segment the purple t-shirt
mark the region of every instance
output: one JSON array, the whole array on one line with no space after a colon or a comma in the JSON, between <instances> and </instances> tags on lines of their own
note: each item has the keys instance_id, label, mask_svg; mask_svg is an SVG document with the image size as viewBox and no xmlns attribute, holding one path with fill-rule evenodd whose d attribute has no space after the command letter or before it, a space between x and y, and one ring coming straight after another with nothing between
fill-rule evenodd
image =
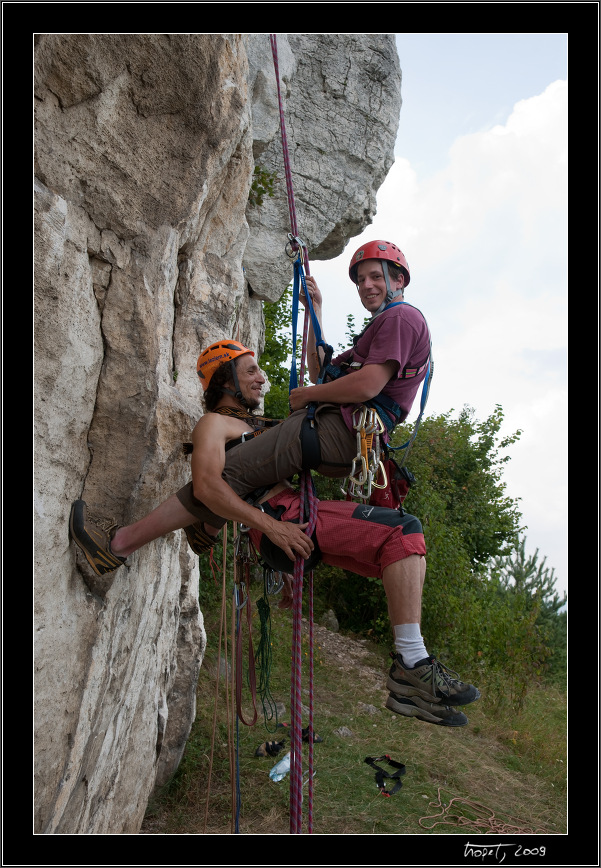
<instances>
[{"instance_id":1,"label":"purple t-shirt","mask_svg":"<svg viewBox=\"0 0 601 868\"><path fill-rule=\"evenodd\" d=\"M359 339L355 347L345 351L332 360L333 364L337 365L350 360L365 364L382 364L394 360L397 364L397 374L387 383L382 392L398 404L401 409L400 423L405 420L410 411L418 389L425 377L427 370L426 364L430 353L430 337L428 327L421 312L405 302L392 307L378 315ZM352 417L353 412L359 405L341 405L341 411L348 428L353 430ZM425 366L418 375L402 379L398 378L404 369L418 369Z\"/></svg>"}]
</instances>

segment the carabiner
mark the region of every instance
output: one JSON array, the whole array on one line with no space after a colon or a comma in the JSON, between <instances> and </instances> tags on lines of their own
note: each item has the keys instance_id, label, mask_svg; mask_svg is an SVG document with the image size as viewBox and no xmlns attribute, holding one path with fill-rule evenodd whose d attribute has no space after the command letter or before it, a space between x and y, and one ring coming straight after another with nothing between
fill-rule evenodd
<instances>
[{"instance_id":1,"label":"carabiner","mask_svg":"<svg viewBox=\"0 0 601 868\"><path fill-rule=\"evenodd\" d=\"M378 464L378 469L380 469L382 473L383 480L384 480L382 484L377 483L374 478L372 481L372 486L378 489L382 489L386 488L388 483L387 479L387 475L382 461L380 460Z\"/></svg>"},{"instance_id":2,"label":"carabiner","mask_svg":"<svg viewBox=\"0 0 601 868\"><path fill-rule=\"evenodd\" d=\"M264 578L266 591L268 595L276 595L281 591L284 586L284 581L281 572L277 572L270 568L265 567L264 570Z\"/></svg>"},{"instance_id":3,"label":"carabiner","mask_svg":"<svg viewBox=\"0 0 601 868\"><path fill-rule=\"evenodd\" d=\"M244 591L245 587L245 582L240 582L234 587L235 593L235 605L237 610L239 611L244 608L247 603L248 599L248 594L245 594L241 603L240 600L240 590Z\"/></svg>"},{"instance_id":4,"label":"carabiner","mask_svg":"<svg viewBox=\"0 0 601 868\"><path fill-rule=\"evenodd\" d=\"M235 550L235 559L242 562L256 562L258 558L254 549L251 547L250 538L247 533L239 533L234 542Z\"/></svg>"}]
</instances>

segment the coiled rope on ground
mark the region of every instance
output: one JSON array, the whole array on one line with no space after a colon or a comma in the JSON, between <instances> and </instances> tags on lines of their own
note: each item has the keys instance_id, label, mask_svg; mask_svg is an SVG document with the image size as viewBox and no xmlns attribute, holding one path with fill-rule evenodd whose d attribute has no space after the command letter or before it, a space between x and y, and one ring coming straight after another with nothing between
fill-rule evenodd
<instances>
[{"instance_id":1,"label":"coiled rope on ground","mask_svg":"<svg viewBox=\"0 0 601 868\"><path fill-rule=\"evenodd\" d=\"M507 815L503 818L490 808L478 802L462 797L452 796L448 802L443 801L442 794L444 788L439 787L437 793L438 800L430 803L431 807L441 809L439 813L424 816L419 819L419 825L423 828L429 830L440 824L445 825L459 827L469 832L484 834L511 834L515 835L536 834L549 834L548 830L537 826L524 826L519 819ZM424 821L435 821L427 825Z\"/></svg>"}]
</instances>

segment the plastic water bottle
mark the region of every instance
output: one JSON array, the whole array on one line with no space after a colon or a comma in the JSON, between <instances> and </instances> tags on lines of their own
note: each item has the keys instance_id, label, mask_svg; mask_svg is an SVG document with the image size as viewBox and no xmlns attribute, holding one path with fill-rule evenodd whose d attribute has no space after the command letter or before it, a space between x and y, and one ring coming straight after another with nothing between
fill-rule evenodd
<instances>
[{"instance_id":1,"label":"plastic water bottle","mask_svg":"<svg viewBox=\"0 0 601 868\"><path fill-rule=\"evenodd\" d=\"M283 779L290 770L290 751L284 755L284 756L271 770L269 774L270 778L274 781L277 782Z\"/></svg>"}]
</instances>

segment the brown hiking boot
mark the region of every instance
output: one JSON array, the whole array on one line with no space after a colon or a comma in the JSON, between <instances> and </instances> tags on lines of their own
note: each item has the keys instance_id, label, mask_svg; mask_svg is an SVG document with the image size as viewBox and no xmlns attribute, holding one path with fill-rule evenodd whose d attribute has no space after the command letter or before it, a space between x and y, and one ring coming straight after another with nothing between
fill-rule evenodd
<instances>
[{"instance_id":1,"label":"brown hiking boot","mask_svg":"<svg viewBox=\"0 0 601 868\"><path fill-rule=\"evenodd\" d=\"M200 555L211 550L217 541L219 537L209 535L205 530L203 522L197 522L184 528L189 546L196 555Z\"/></svg>"},{"instance_id":2,"label":"brown hiking boot","mask_svg":"<svg viewBox=\"0 0 601 868\"><path fill-rule=\"evenodd\" d=\"M72 505L69 524L71 536L85 556L89 564L96 575L101 576L118 568L126 562L126 558L121 558L113 554L110 548L110 541L120 526L109 520L88 515L86 503L82 500L77 500Z\"/></svg>"},{"instance_id":3,"label":"brown hiking boot","mask_svg":"<svg viewBox=\"0 0 601 868\"><path fill-rule=\"evenodd\" d=\"M467 725L469 721L465 714L457 709L441 703L435 703L429 702L416 695L411 698L391 693L384 706L390 710L398 714L419 719L436 725L458 727Z\"/></svg>"},{"instance_id":4,"label":"brown hiking boot","mask_svg":"<svg viewBox=\"0 0 601 868\"><path fill-rule=\"evenodd\" d=\"M417 696L432 703L441 703L452 706L465 705L475 701L480 697L480 691L471 684L462 682L451 676L458 674L448 669L433 656L428 657L420 661L412 668L406 668L400 654L395 654L387 681L387 688L395 694L413 699Z\"/></svg>"}]
</instances>

